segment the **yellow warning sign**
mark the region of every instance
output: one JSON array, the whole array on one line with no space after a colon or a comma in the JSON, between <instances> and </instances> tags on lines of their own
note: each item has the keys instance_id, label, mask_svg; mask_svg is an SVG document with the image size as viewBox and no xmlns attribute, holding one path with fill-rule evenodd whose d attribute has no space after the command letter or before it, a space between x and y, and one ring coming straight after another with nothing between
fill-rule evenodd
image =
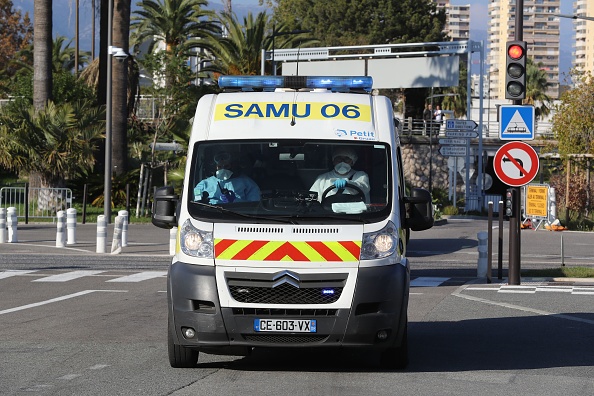
<instances>
[{"instance_id":1,"label":"yellow warning sign","mask_svg":"<svg viewBox=\"0 0 594 396\"><path fill-rule=\"evenodd\" d=\"M536 217L547 218L548 216L548 207L549 185L530 185L526 186L525 216L525 217L530 218L538 218Z\"/></svg>"}]
</instances>

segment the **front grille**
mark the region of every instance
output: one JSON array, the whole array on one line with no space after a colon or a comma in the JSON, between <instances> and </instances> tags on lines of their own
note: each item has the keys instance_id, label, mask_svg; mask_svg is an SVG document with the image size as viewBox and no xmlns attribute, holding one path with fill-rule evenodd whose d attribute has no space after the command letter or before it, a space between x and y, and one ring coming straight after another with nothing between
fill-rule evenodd
<instances>
[{"instance_id":1,"label":"front grille","mask_svg":"<svg viewBox=\"0 0 594 396\"><path fill-rule=\"evenodd\" d=\"M275 288L269 287L239 286L229 286L230 292L232 296L236 301L244 303L279 304L330 304L335 302L339 299L343 289L342 287L332 287L333 294L328 293L329 288L323 287L298 288L288 283L285 283Z\"/></svg>"},{"instance_id":2,"label":"front grille","mask_svg":"<svg viewBox=\"0 0 594 396\"><path fill-rule=\"evenodd\" d=\"M286 344L291 343L295 344L312 343L317 343L325 341L329 337L326 335L293 335L289 334L285 335L261 335L243 334L244 339L248 341L264 343L273 343Z\"/></svg>"},{"instance_id":3,"label":"front grille","mask_svg":"<svg viewBox=\"0 0 594 396\"><path fill-rule=\"evenodd\" d=\"M348 273L333 273L299 274L292 271L285 270L277 273L251 273L229 272L224 275L231 295L236 302L256 304L330 304L336 302L340 297L348 277Z\"/></svg>"},{"instance_id":4,"label":"front grille","mask_svg":"<svg viewBox=\"0 0 594 396\"><path fill-rule=\"evenodd\" d=\"M299 317L336 317L338 310L334 309L279 309L257 308L233 308L232 311L235 316L252 316L265 317L269 316L280 317L284 316Z\"/></svg>"}]
</instances>

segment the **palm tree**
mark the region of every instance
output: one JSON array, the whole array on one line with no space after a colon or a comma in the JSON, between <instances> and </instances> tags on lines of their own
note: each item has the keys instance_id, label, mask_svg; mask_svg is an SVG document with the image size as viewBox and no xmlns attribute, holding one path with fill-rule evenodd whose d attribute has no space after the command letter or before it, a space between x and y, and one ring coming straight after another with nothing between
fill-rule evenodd
<instances>
[{"instance_id":1,"label":"palm tree","mask_svg":"<svg viewBox=\"0 0 594 396\"><path fill-rule=\"evenodd\" d=\"M229 74L236 75L241 74L250 75L259 74L261 66L261 49L271 50L273 41L272 33L269 29L270 23L268 15L263 11L255 16L250 12L240 23L235 14L224 13L220 15L220 20L227 32L224 36L209 40L208 48L212 51L211 64L203 70L221 74ZM283 35L276 39L275 48L287 48L299 46L311 46L319 43L319 41L311 38L305 33L291 35ZM285 30L285 25L278 25L275 30L280 33Z\"/></svg>"},{"instance_id":2,"label":"palm tree","mask_svg":"<svg viewBox=\"0 0 594 396\"><path fill-rule=\"evenodd\" d=\"M551 84L548 81L547 74L543 67L544 66L542 62L536 64L528 57L526 67L526 98L523 100L523 104L535 105L535 117L538 119L549 114L552 100L546 93L547 90Z\"/></svg>"},{"instance_id":3,"label":"palm tree","mask_svg":"<svg viewBox=\"0 0 594 396\"><path fill-rule=\"evenodd\" d=\"M94 164L94 150L103 130L101 119L103 115L100 109L89 102L78 102L55 105L52 101L48 101L45 107L40 110L17 103L15 105L3 107L0 111L0 166L19 172L40 174L41 187L62 187L67 178L77 176L92 169Z\"/></svg>"},{"instance_id":4,"label":"palm tree","mask_svg":"<svg viewBox=\"0 0 594 396\"><path fill-rule=\"evenodd\" d=\"M113 169L116 175L120 175L126 173L128 169L128 148L127 131L128 109L127 80L128 82L128 66L129 58L124 63L112 58L112 123L111 127L112 135L112 161ZM130 12L131 0L114 0L113 27L113 46L121 48L127 52L129 48Z\"/></svg>"},{"instance_id":5,"label":"palm tree","mask_svg":"<svg viewBox=\"0 0 594 396\"><path fill-rule=\"evenodd\" d=\"M70 47L72 40L71 40L64 45L67 37L61 36L56 36L53 42L52 58L53 70L55 72L62 71L66 71L70 72L74 71L75 57L75 48ZM88 63L90 56L90 52L86 51L79 51L78 58L78 64L81 65Z\"/></svg>"},{"instance_id":6,"label":"palm tree","mask_svg":"<svg viewBox=\"0 0 594 396\"><path fill-rule=\"evenodd\" d=\"M33 101L35 109L39 110L43 108L48 100L52 100L52 4L52 0L35 0L34 5L34 88Z\"/></svg>"},{"instance_id":7,"label":"palm tree","mask_svg":"<svg viewBox=\"0 0 594 396\"><path fill-rule=\"evenodd\" d=\"M219 26L211 20L206 19L214 17L214 12L202 9L208 5L207 0L143 0L138 3L139 9L132 18L131 29L132 33L131 38L133 44L137 47L147 40L149 41L149 52L153 53L157 44L164 43L166 52L178 55L189 55L192 48L200 47L204 38L217 34L220 30Z\"/></svg>"}]
</instances>

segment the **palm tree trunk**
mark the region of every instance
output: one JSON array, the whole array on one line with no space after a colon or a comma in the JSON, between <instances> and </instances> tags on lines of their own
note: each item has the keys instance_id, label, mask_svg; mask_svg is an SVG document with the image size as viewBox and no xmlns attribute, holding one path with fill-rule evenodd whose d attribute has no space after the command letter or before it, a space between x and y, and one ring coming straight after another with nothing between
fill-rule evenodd
<instances>
[{"instance_id":1,"label":"palm tree trunk","mask_svg":"<svg viewBox=\"0 0 594 396\"><path fill-rule=\"evenodd\" d=\"M127 122L128 114L127 95L128 65L127 61L122 62L112 59L112 124L112 163L115 174L120 175L127 172L128 143L127 136ZM114 0L113 27L113 46L121 48L128 53L129 47L130 9L131 0Z\"/></svg>"},{"instance_id":2,"label":"palm tree trunk","mask_svg":"<svg viewBox=\"0 0 594 396\"><path fill-rule=\"evenodd\" d=\"M35 0L34 5L34 63L33 102L36 110L43 109L48 100L52 99L53 76L52 73L52 0Z\"/></svg>"}]
</instances>

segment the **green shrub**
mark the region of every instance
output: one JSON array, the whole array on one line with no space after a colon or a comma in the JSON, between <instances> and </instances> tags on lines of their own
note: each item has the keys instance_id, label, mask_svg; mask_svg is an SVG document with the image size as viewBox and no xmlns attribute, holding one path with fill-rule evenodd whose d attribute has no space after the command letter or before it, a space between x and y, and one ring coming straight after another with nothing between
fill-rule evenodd
<instances>
[{"instance_id":1,"label":"green shrub","mask_svg":"<svg viewBox=\"0 0 594 396\"><path fill-rule=\"evenodd\" d=\"M456 206L450 205L445 207L444 207L442 211L443 215L455 215L459 214L458 208Z\"/></svg>"}]
</instances>

